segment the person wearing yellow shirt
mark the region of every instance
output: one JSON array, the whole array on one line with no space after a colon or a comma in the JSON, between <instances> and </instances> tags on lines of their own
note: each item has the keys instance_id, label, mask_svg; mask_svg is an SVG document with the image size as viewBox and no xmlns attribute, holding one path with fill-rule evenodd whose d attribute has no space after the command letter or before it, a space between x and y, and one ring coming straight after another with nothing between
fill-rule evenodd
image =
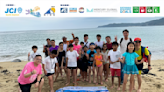
<instances>
[{"instance_id":1,"label":"person wearing yellow shirt","mask_svg":"<svg viewBox=\"0 0 164 92\"><path fill-rule=\"evenodd\" d=\"M135 52L140 56L137 59L139 63L143 59L144 59L142 55L142 52L141 52L141 38L136 38L134 39L134 43L135 43ZM143 68L143 63L142 64L137 64L137 67L139 71L139 74L137 75L137 78L138 78L138 89L137 92L141 92L141 83L142 81L141 81L141 72ZM151 63L150 62L151 60L150 59L151 59L151 57L147 48L146 47L144 53L146 56L148 56L148 68L149 70L151 69ZM135 88L133 87L135 89ZM134 84L134 83L133 83ZM134 86L134 85L133 86Z\"/></svg>"}]
</instances>

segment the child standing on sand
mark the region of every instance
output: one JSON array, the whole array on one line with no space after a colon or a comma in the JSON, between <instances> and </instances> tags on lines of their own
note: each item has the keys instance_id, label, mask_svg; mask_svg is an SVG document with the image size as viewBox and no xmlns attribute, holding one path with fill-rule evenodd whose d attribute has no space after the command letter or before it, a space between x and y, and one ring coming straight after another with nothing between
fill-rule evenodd
<instances>
[{"instance_id":1,"label":"child standing on sand","mask_svg":"<svg viewBox=\"0 0 164 92\"><path fill-rule=\"evenodd\" d=\"M113 50L110 50L108 54L109 61L110 63L110 67L112 78L112 87L110 88L114 88L114 80L115 72L118 78L118 89L116 90L120 90L120 85L121 77L120 79L121 71L121 65L119 61L118 61L121 56L121 55L120 51L117 50L118 46L118 43L117 42L113 42L112 45Z\"/></svg>"},{"instance_id":2,"label":"child standing on sand","mask_svg":"<svg viewBox=\"0 0 164 92\"><path fill-rule=\"evenodd\" d=\"M136 64L140 64L144 62L144 60L141 60L141 62L138 62L137 57L140 56L136 53L135 52L134 43L133 42L129 42L127 46L127 50L123 55L123 59L119 58L119 61L123 63L125 62L125 64L123 68L124 75L124 79L122 92L126 91L125 90L127 81L129 74L131 74L130 83L130 88L129 92L132 92L134 79L134 74L138 74L139 72L138 73L138 69L136 65Z\"/></svg>"},{"instance_id":3,"label":"child standing on sand","mask_svg":"<svg viewBox=\"0 0 164 92\"><path fill-rule=\"evenodd\" d=\"M94 55L96 52L97 51L93 48L95 48L95 44L94 43L90 43L90 48L87 52L86 57L87 55L88 65L89 71L89 75L88 80L89 78L89 83L91 83L91 70L93 73L93 83L96 83L95 78L95 65L93 64L94 60Z\"/></svg>"},{"instance_id":4,"label":"child standing on sand","mask_svg":"<svg viewBox=\"0 0 164 92\"><path fill-rule=\"evenodd\" d=\"M37 52L38 48L38 47L34 45L35 46L32 46L33 53L31 55L29 51L28 56L28 60L29 62L32 58L32 62L33 61L36 55L41 55L41 54Z\"/></svg>"},{"instance_id":5,"label":"child standing on sand","mask_svg":"<svg viewBox=\"0 0 164 92\"><path fill-rule=\"evenodd\" d=\"M66 60L67 74L67 82L66 86L68 86L70 83L70 73L72 69L73 71L73 78L74 80L73 81L76 87L77 83L77 72L76 74L77 66L77 60L78 56L80 58L81 54L80 57L78 53L76 50L73 50L73 46L71 43L68 47L71 49L66 53ZM78 52L81 53L81 51Z\"/></svg>"},{"instance_id":6,"label":"child standing on sand","mask_svg":"<svg viewBox=\"0 0 164 92\"><path fill-rule=\"evenodd\" d=\"M97 77L97 81L96 85L97 85L99 84L97 83L101 83L102 86L103 84L102 80L103 66L103 62L104 62L103 58L103 54L101 53L101 49L98 45L98 47L96 47L96 52L98 52L94 54L94 64L96 65ZM100 82L99 81L99 76L100 78Z\"/></svg>"},{"instance_id":7,"label":"child standing on sand","mask_svg":"<svg viewBox=\"0 0 164 92\"><path fill-rule=\"evenodd\" d=\"M105 44L104 43L103 48L101 53L103 54L104 64L103 62L104 67L103 65L104 75L105 81L108 81L109 68L109 64L108 53L109 51L107 49L107 45Z\"/></svg>"}]
</instances>

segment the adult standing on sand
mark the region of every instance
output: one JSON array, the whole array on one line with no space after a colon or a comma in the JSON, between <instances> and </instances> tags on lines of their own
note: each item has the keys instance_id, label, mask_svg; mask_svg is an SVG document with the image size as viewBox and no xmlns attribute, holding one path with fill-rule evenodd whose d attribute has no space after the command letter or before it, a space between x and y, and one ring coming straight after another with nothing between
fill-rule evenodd
<instances>
[{"instance_id":1,"label":"adult standing on sand","mask_svg":"<svg viewBox=\"0 0 164 92\"><path fill-rule=\"evenodd\" d=\"M50 48L51 46L51 42L49 38L47 38L46 41L47 41L47 45L43 45L43 53L45 53L45 57L49 56L48 55L48 51L47 48Z\"/></svg>"},{"instance_id":2,"label":"adult standing on sand","mask_svg":"<svg viewBox=\"0 0 164 92\"><path fill-rule=\"evenodd\" d=\"M49 48L48 49L48 55L50 55L50 52L54 50L58 50L59 46L55 45L55 40L51 40L51 45L53 45Z\"/></svg>"},{"instance_id":3,"label":"adult standing on sand","mask_svg":"<svg viewBox=\"0 0 164 92\"><path fill-rule=\"evenodd\" d=\"M42 71L42 67L41 65L42 59L41 55L36 55L33 62L28 62L25 66L20 75L18 78L18 82L21 90L18 91L23 92L30 92L31 86L33 84L35 84L35 88L38 88L38 92L41 92L42 87L44 83L44 79L42 78L41 77Z\"/></svg>"},{"instance_id":4,"label":"adult standing on sand","mask_svg":"<svg viewBox=\"0 0 164 92\"><path fill-rule=\"evenodd\" d=\"M148 62L148 70L152 69L151 68L151 57L149 52L147 48L143 48L141 45L141 38L136 38L134 39L135 47L135 52L140 56L137 58L138 62L140 62L144 59L142 53L143 55L142 51L143 49L144 54L149 57L147 58ZM136 92L141 92L141 81L142 83L141 79L142 81L141 76L141 72L143 68L143 63L141 64L137 64L137 67L139 71L139 74L137 75L138 81L138 91ZM135 89L134 86L133 88Z\"/></svg>"},{"instance_id":5,"label":"adult standing on sand","mask_svg":"<svg viewBox=\"0 0 164 92\"><path fill-rule=\"evenodd\" d=\"M73 39L68 41L67 42L67 38L65 36L61 39L63 39L63 48L66 53L67 51L68 45L74 42L74 39L75 37L73 33L72 34Z\"/></svg>"},{"instance_id":6,"label":"adult standing on sand","mask_svg":"<svg viewBox=\"0 0 164 92\"><path fill-rule=\"evenodd\" d=\"M120 50L121 54L125 53L127 48L127 44L130 42L132 42L132 39L127 36L129 36L129 32L126 28L124 31L123 29L123 34L124 38L121 38L118 42L117 39L117 35L115 38L115 42L116 40L119 44L120 46ZM124 66L124 63L121 63L121 85L123 83L124 75L122 70Z\"/></svg>"}]
</instances>

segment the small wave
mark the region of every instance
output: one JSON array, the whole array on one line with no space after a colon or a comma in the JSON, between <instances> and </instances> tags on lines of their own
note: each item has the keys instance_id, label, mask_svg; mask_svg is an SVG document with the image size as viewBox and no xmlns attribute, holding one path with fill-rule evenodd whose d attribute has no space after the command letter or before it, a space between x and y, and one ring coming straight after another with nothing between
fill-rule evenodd
<instances>
[{"instance_id":1,"label":"small wave","mask_svg":"<svg viewBox=\"0 0 164 92\"><path fill-rule=\"evenodd\" d=\"M12 57L14 55L4 55L0 56L0 57L4 58L8 57Z\"/></svg>"}]
</instances>

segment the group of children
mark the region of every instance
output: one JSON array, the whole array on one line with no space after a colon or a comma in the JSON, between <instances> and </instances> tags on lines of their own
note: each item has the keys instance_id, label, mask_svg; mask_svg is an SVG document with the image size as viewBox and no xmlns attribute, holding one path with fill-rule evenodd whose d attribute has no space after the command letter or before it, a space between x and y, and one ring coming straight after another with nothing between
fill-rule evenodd
<instances>
[{"instance_id":1,"label":"group of children","mask_svg":"<svg viewBox=\"0 0 164 92\"><path fill-rule=\"evenodd\" d=\"M111 75L112 85L111 89L112 88L114 88L114 77L117 76L118 78L118 90L120 90L120 85L121 79L120 81L121 70L121 66L120 62L124 63L125 61L125 65L123 69L124 75L124 80L123 91L125 90L127 79L129 74L131 74L130 83L132 83L132 85L130 85L130 91L133 88L134 74L138 74L138 70L136 66L136 64L140 64L144 62L145 61L138 62L137 59L138 55L135 52L134 48L134 44L133 42L129 42L127 46L127 50L123 55L117 50L119 45L116 41L111 43L109 40L108 43L103 43L105 42L100 43L99 41L95 43L91 42L89 45L89 47L82 42L78 46L79 38L75 36L74 40L74 44L70 43L67 47L67 51L66 52L63 48L64 46L63 42L59 42L59 46L53 45L54 40L51 40L52 44L51 45L56 49L51 50L52 48L47 47L46 51L49 52L46 58L42 61L42 65L44 72L44 74L48 77L51 90L51 92L54 92L53 86L53 82L56 81L56 80L59 75L60 72L62 76L62 70L63 68L66 74L67 81L66 85L70 85L70 77L73 76L73 82L76 87L77 85L77 72L78 68L80 70L81 78L82 81L87 81L91 84L91 73L92 71L93 79L93 83L103 85L103 74L106 82L108 79L109 75ZM36 54L36 50L37 48L38 47L34 46L32 48L35 54ZM28 55L29 59L35 56L30 54ZM108 37L107 35L106 39L110 39L109 35ZM110 50L108 49L109 45L112 49ZM99 39L98 37L102 37L98 34L97 37ZM97 82L96 79L96 73L97 75ZM54 80L54 74L56 75Z\"/></svg>"}]
</instances>

